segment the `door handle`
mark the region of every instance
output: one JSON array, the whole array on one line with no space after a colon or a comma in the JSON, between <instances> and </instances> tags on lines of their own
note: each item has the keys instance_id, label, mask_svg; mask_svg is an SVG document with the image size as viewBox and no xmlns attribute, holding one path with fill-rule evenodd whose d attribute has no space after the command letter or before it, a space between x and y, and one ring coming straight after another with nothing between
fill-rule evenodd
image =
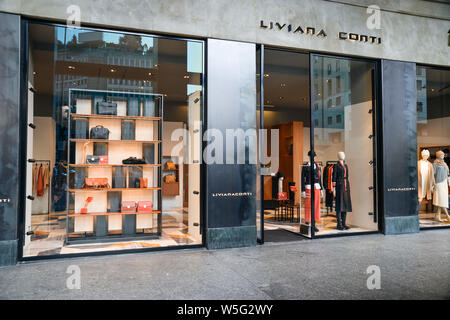
<instances>
[{"instance_id":1,"label":"door handle","mask_svg":"<svg viewBox=\"0 0 450 320\"><path fill-rule=\"evenodd\" d=\"M374 163L373 159L372 161L371 159L369 162L369 165L373 165Z\"/></svg>"},{"instance_id":2,"label":"door handle","mask_svg":"<svg viewBox=\"0 0 450 320\"><path fill-rule=\"evenodd\" d=\"M28 126L33 129L36 129L36 125L32 123L29 123Z\"/></svg>"},{"instance_id":3,"label":"door handle","mask_svg":"<svg viewBox=\"0 0 450 320\"><path fill-rule=\"evenodd\" d=\"M374 136L375 135L370 135L369 134L368 139L372 139Z\"/></svg>"},{"instance_id":4,"label":"door handle","mask_svg":"<svg viewBox=\"0 0 450 320\"><path fill-rule=\"evenodd\" d=\"M34 235L34 231L30 231L26 232L27 237L28 236L31 235Z\"/></svg>"},{"instance_id":5,"label":"door handle","mask_svg":"<svg viewBox=\"0 0 450 320\"><path fill-rule=\"evenodd\" d=\"M193 223L193 227L194 226L198 227L199 225L199 223Z\"/></svg>"},{"instance_id":6,"label":"door handle","mask_svg":"<svg viewBox=\"0 0 450 320\"><path fill-rule=\"evenodd\" d=\"M34 197L30 195L28 195L27 198L28 199L32 201L35 200L35 197Z\"/></svg>"},{"instance_id":7,"label":"door handle","mask_svg":"<svg viewBox=\"0 0 450 320\"><path fill-rule=\"evenodd\" d=\"M198 195L199 193L199 191L193 191L193 194Z\"/></svg>"},{"instance_id":8,"label":"door handle","mask_svg":"<svg viewBox=\"0 0 450 320\"><path fill-rule=\"evenodd\" d=\"M374 187L373 186L369 186L368 189L370 190L374 190Z\"/></svg>"}]
</instances>

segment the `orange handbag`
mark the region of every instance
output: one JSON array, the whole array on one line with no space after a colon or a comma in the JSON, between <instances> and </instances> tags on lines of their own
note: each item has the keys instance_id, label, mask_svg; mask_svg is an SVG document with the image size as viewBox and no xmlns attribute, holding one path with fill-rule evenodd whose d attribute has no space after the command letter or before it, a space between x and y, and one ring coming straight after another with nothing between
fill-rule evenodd
<instances>
[{"instance_id":1,"label":"orange handbag","mask_svg":"<svg viewBox=\"0 0 450 320\"><path fill-rule=\"evenodd\" d=\"M148 178L139 178L139 187L142 188L148 188Z\"/></svg>"},{"instance_id":2,"label":"orange handbag","mask_svg":"<svg viewBox=\"0 0 450 320\"><path fill-rule=\"evenodd\" d=\"M151 213L152 211L152 202L150 201L139 201L138 204L137 208L137 212L142 213Z\"/></svg>"},{"instance_id":3,"label":"orange handbag","mask_svg":"<svg viewBox=\"0 0 450 320\"><path fill-rule=\"evenodd\" d=\"M96 189L109 188L108 178L85 178L85 183L84 187L90 189Z\"/></svg>"},{"instance_id":4,"label":"orange handbag","mask_svg":"<svg viewBox=\"0 0 450 320\"><path fill-rule=\"evenodd\" d=\"M166 162L166 164L165 169L168 170L176 170L176 166L174 162L170 161Z\"/></svg>"},{"instance_id":5,"label":"orange handbag","mask_svg":"<svg viewBox=\"0 0 450 320\"><path fill-rule=\"evenodd\" d=\"M164 182L167 183L174 183L176 182L176 178L175 175L171 174L167 175L164 178Z\"/></svg>"}]
</instances>

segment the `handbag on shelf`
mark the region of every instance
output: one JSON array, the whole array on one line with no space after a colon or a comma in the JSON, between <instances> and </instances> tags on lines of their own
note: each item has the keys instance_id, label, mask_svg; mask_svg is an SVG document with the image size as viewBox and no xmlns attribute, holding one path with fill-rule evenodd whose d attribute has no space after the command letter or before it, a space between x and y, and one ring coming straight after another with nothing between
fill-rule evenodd
<instances>
[{"instance_id":1,"label":"handbag on shelf","mask_svg":"<svg viewBox=\"0 0 450 320\"><path fill-rule=\"evenodd\" d=\"M167 183L174 183L176 182L176 178L175 175L171 174L167 174L169 175L164 176L164 182Z\"/></svg>"},{"instance_id":2,"label":"handbag on shelf","mask_svg":"<svg viewBox=\"0 0 450 320\"><path fill-rule=\"evenodd\" d=\"M150 201L139 201L137 207L137 212L140 213L151 213L152 211L152 202Z\"/></svg>"},{"instance_id":3,"label":"handbag on shelf","mask_svg":"<svg viewBox=\"0 0 450 320\"><path fill-rule=\"evenodd\" d=\"M97 102L97 114L102 115L117 115L117 103L102 101L101 102Z\"/></svg>"},{"instance_id":4,"label":"handbag on shelf","mask_svg":"<svg viewBox=\"0 0 450 320\"><path fill-rule=\"evenodd\" d=\"M90 139L109 139L109 133L110 133L109 129L106 128L101 125L98 125L90 129Z\"/></svg>"},{"instance_id":5,"label":"handbag on shelf","mask_svg":"<svg viewBox=\"0 0 450 320\"><path fill-rule=\"evenodd\" d=\"M121 212L136 212L136 202L134 201L122 201L121 206Z\"/></svg>"},{"instance_id":6,"label":"handbag on shelf","mask_svg":"<svg viewBox=\"0 0 450 320\"><path fill-rule=\"evenodd\" d=\"M285 192L279 192L278 195L278 200L287 200L287 193Z\"/></svg>"},{"instance_id":7,"label":"handbag on shelf","mask_svg":"<svg viewBox=\"0 0 450 320\"><path fill-rule=\"evenodd\" d=\"M140 159L135 157L130 157L121 161L123 162L121 163L126 164L145 164L145 160L144 159Z\"/></svg>"},{"instance_id":8,"label":"handbag on shelf","mask_svg":"<svg viewBox=\"0 0 450 320\"><path fill-rule=\"evenodd\" d=\"M167 161L165 167L166 170L176 170L176 166L174 162L170 161Z\"/></svg>"},{"instance_id":9,"label":"handbag on shelf","mask_svg":"<svg viewBox=\"0 0 450 320\"><path fill-rule=\"evenodd\" d=\"M88 189L100 189L109 188L108 178L85 178L85 182L84 187Z\"/></svg>"},{"instance_id":10,"label":"handbag on shelf","mask_svg":"<svg viewBox=\"0 0 450 320\"><path fill-rule=\"evenodd\" d=\"M89 164L99 164L100 160L100 157L96 155L88 155L86 158L86 163Z\"/></svg>"},{"instance_id":11,"label":"handbag on shelf","mask_svg":"<svg viewBox=\"0 0 450 320\"><path fill-rule=\"evenodd\" d=\"M102 155L98 156L99 158L99 164L106 164L110 163L108 161L108 156L106 155Z\"/></svg>"},{"instance_id":12,"label":"handbag on shelf","mask_svg":"<svg viewBox=\"0 0 450 320\"><path fill-rule=\"evenodd\" d=\"M148 178L139 178L139 188L148 188Z\"/></svg>"}]
</instances>

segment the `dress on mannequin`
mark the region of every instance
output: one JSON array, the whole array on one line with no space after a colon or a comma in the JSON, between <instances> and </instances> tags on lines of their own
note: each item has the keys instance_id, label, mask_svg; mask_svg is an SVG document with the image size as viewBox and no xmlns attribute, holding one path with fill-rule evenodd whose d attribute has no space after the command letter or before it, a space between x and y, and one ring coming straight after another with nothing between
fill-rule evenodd
<instances>
[{"instance_id":1,"label":"dress on mannequin","mask_svg":"<svg viewBox=\"0 0 450 320\"><path fill-rule=\"evenodd\" d=\"M420 202L422 199L431 200L432 198L432 187L434 184L434 171L433 164L426 160L418 160L418 195Z\"/></svg>"},{"instance_id":2,"label":"dress on mannequin","mask_svg":"<svg viewBox=\"0 0 450 320\"><path fill-rule=\"evenodd\" d=\"M449 183L448 181L449 169L446 163L444 162L435 161L433 165L434 170L435 186L433 196L433 205L440 207L447 208L449 203L448 200L448 187Z\"/></svg>"}]
</instances>

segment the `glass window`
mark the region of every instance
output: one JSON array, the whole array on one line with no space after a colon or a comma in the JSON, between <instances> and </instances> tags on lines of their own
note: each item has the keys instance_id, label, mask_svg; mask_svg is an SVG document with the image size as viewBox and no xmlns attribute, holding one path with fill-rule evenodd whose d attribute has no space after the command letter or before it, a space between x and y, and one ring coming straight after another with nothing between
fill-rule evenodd
<instances>
[{"instance_id":1,"label":"glass window","mask_svg":"<svg viewBox=\"0 0 450 320\"><path fill-rule=\"evenodd\" d=\"M28 118L37 128L28 132L29 141L27 158L37 160L27 167L27 187L36 199L27 201L24 256L47 255L197 244L201 243L199 198L192 190L200 190L200 164L193 164L191 146L200 141L201 127L203 56L203 43L198 41L186 41L87 29L78 29L30 23L28 28L29 38L29 85L36 89L28 96Z\"/></svg>"},{"instance_id":2,"label":"glass window","mask_svg":"<svg viewBox=\"0 0 450 320\"><path fill-rule=\"evenodd\" d=\"M450 220L448 198L450 183L450 177L447 170L450 165L450 70L417 66L416 70L417 84L417 119L418 187L418 197L420 208L419 212L420 226L425 227L450 226L446 220Z\"/></svg>"},{"instance_id":3,"label":"glass window","mask_svg":"<svg viewBox=\"0 0 450 320\"><path fill-rule=\"evenodd\" d=\"M336 98L336 104L334 108L313 111L313 118L323 118L328 120L314 128L314 148L317 164L321 169L321 180L315 192L317 201L315 206L316 234L323 235L344 232L355 232L377 230L378 226L373 217L374 203L374 191L368 188L374 185L373 176L374 168L368 163L374 159L373 150L374 139L368 138L373 134L372 125L373 113L369 113L373 106L372 87L372 72L375 68L375 64L370 62L364 62L341 58L313 57L320 62L314 65L314 70L318 75L317 80L330 79L330 83L335 82L341 89L341 95ZM340 73L330 77L328 71L331 64L340 66ZM315 95L315 102L324 100L323 92L319 90Z\"/></svg>"}]
</instances>

